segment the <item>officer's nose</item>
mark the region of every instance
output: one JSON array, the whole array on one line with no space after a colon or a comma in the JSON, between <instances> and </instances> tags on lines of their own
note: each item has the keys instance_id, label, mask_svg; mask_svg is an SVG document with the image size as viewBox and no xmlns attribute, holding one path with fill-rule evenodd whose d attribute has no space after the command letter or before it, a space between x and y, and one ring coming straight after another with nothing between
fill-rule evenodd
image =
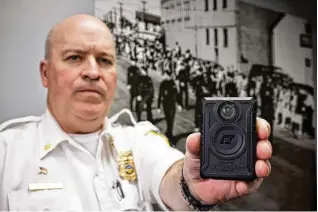
<instances>
[{"instance_id":1,"label":"officer's nose","mask_svg":"<svg viewBox=\"0 0 318 212\"><path fill-rule=\"evenodd\" d=\"M99 80L101 75L98 64L95 57L93 56L89 56L86 62L86 64L84 70L82 72L82 76L84 80Z\"/></svg>"}]
</instances>

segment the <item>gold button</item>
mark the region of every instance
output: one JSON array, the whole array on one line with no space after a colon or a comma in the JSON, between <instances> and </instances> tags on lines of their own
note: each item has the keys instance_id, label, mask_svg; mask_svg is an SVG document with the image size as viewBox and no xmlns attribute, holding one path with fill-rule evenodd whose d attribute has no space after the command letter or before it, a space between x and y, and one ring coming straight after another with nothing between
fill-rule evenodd
<instances>
[{"instance_id":1,"label":"gold button","mask_svg":"<svg viewBox=\"0 0 318 212\"><path fill-rule=\"evenodd\" d=\"M50 149L51 148L51 144L46 144L44 147L45 152L46 151Z\"/></svg>"}]
</instances>

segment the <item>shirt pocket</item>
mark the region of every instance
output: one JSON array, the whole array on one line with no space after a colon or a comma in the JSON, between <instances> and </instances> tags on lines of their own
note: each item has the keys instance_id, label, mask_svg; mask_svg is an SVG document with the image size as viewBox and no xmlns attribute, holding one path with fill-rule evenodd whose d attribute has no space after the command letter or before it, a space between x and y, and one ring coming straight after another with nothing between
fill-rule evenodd
<instances>
[{"instance_id":1,"label":"shirt pocket","mask_svg":"<svg viewBox=\"0 0 318 212\"><path fill-rule=\"evenodd\" d=\"M69 211L76 210L80 210L76 206L75 202L67 196L65 190L47 190L28 192L22 190L20 191L10 191L8 194L9 211L14 211L58 211L65 210Z\"/></svg>"}]
</instances>

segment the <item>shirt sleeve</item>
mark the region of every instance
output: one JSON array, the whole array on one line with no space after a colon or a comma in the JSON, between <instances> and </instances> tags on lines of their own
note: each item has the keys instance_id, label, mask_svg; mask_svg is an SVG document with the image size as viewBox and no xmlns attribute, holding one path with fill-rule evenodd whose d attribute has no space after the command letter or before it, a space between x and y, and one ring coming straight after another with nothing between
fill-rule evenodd
<instances>
[{"instance_id":1,"label":"shirt sleeve","mask_svg":"<svg viewBox=\"0 0 318 212\"><path fill-rule=\"evenodd\" d=\"M142 186L145 198L149 201L154 204L158 204L162 210L168 211L169 210L163 202L159 194L160 185L164 176L170 167L177 161L184 158L184 154L180 151L170 146L165 137L161 134L152 131L145 133L143 139L140 151L141 162L141 166L139 172L141 179Z\"/></svg>"},{"instance_id":2,"label":"shirt sleeve","mask_svg":"<svg viewBox=\"0 0 318 212\"><path fill-rule=\"evenodd\" d=\"M1 135L0 133L0 188L2 187L1 182L3 182L4 170L5 161L6 157L6 152L7 146L4 139Z\"/></svg>"}]
</instances>

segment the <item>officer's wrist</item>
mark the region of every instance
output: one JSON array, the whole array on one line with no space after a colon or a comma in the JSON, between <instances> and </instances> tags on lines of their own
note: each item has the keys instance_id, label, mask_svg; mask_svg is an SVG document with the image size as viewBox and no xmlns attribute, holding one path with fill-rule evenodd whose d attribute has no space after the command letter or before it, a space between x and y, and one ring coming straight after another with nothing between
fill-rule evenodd
<instances>
[{"instance_id":1,"label":"officer's wrist","mask_svg":"<svg viewBox=\"0 0 318 212\"><path fill-rule=\"evenodd\" d=\"M189 187L184 177L183 169L183 165L180 174L180 190L184 200L189 207L190 208L193 210L200 211L210 211L214 209L218 205L216 204L206 204L200 199L194 196L193 193Z\"/></svg>"}]
</instances>

